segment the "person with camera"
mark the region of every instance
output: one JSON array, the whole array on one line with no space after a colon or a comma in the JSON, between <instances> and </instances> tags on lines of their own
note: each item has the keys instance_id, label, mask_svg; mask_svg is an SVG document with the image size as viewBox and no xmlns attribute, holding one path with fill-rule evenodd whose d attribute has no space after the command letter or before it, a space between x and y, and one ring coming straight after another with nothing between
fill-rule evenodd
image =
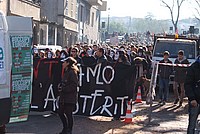
<instances>
[{"instance_id":1,"label":"person with camera","mask_svg":"<svg viewBox=\"0 0 200 134\"><path fill-rule=\"evenodd\" d=\"M60 95L59 104L59 108L58 113L63 125L63 130L58 134L72 134L73 122L73 118L72 114L76 104L77 100L77 91L78 81L78 77L77 75L79 70L78 69L76 65L76 63L77 63L75 59L71 57L69 57L62 60L62 66L64 70L64 74L62 80L62 81L58 86L59 91Z\"/></svg>"},{"instance_id":2,"label":"person with camera","mask_svg":"<svg viewBox=\"0 0 200 134\"><path fill-rule=\"evenodd\" d=\"M195 133L195 129L196 123L200 110L199 104L200 104L200 71L200 57L199 57L196 62L195 62L188 68L185 83L185 93L188 98L189 106L188 113L189 111L189 122L187 132L187 134L193 134Z\"/></svg>"}]
</instances>

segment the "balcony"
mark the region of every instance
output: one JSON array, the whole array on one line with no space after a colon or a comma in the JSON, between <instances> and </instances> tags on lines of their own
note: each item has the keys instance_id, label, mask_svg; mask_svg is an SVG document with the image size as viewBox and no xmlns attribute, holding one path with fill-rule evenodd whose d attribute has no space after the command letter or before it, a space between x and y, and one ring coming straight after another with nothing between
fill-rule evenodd
<instances>
[{"instance_id":1,"label":"balcony","mask_svg":"<svg viewBox=\"0 0 200 134\"><path fill-rule=\"evenodd\" d=\"M107 11L107 1L102 1L102 5L100 7L99 5L99 10L102 11Z\"/></svg>"},{"instance_id":2,"label":"balcony","mask_svg":"<svg viewBox=\"0 0 200 134\"><path fill-rule=\"evenodd\" d=\"M38 20L39 22L40 18L40 1L38 0L10 0L10 4L9 6L10 14L8 15L13 15L27 17L33 17L34 20Z\"/></svg>"},{"instance_id":3,"label":"balcony","mask_svg":"<svg viewBox=\"0 0 200 134\"><path fill-rule=\"evenodd\" d=\"M93 6L101 6L103 4L103 0L88 0L88 3Z\"/></svg>"},{"instance_id":4,"label":"balcony","mask_svg":"<svg viewBox=\"0 0 200 134\"><path fill-rule=\"evenodd\" d=\"M25 0L31 2L35 4L40 5L41 4L41 0Z\"/></svg>"}]
</instances>

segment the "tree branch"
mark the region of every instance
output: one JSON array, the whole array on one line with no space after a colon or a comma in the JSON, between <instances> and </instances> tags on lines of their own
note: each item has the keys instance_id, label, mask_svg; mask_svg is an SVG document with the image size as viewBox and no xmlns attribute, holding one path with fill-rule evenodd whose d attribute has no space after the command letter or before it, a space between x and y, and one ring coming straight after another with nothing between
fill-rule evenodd
<instances>
[{"instance_id":1,"label":"tree branch","mask_svg":"<svg viewBox=\"0 0 200 134\"><path fill-rule=\"evenodd\" d=\"M195 1L197 4L199 8L199 9L195 8L196 11L198 15L198 18L195 14L195 18L199 21L200 21L200 10L199 11L200 8L200 1L199 0L195 0Z\"/></svg>"},{"instance_id":2,"label":"tree branch","mask_svg":"<svg viewBox=\"0 0 200 134\"><path fill-rule=\"evenodd\" d=\"M170 13L173 25L175 24L174 19L173 13L173 9L172 9L174 6L174 0L173 0L173 4L172 8L163 0L160 1L165 5L163 6L167 7L170 11Z\"/></svg>"},{"instance_id":3,"label":"tree branch","mask_svg":"<svg viewBox=\"0 0 200 134\"><path fill-rule=\"evenodd\" d=\"M181 0L181 4L180 2L179 7L181 7L181 6L185 0Z\"/></svg>"},{"instance_id":4,"label":"tree branch","mask_svg":"<svg viewBox=\"0 0 200 134\"><path fill-rule=\"evenodd\" d=\"M196 0L195 0L198 6L199 8L200 6L200 1Z\"/></svg>"},{"instance_id":5,"label":"tree branch","mask_svg":"<svg viewBox=\"0 0 200 134\"><path fill-rule=\"evenodd\" d=\"M185 0L181 0L180 4L179 1L180 0L177 0L177 7L178 13L177 11L177 16L175 24L177 26L179 20L180 14L180 10L182 5Z\"/></svg>"}]
</instances>

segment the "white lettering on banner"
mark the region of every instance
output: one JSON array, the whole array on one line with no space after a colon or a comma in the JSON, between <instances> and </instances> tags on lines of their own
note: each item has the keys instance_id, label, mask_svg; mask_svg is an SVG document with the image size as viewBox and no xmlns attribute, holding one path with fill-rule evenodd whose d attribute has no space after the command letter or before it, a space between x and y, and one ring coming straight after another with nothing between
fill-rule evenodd
<instances>
[{"instance_id":1,"label":"white lettering on banner","mask_svg":"<svg viewBox=\"0 0 200 134\"><path fill-rule=\"evenodd\" d=\"M116 115L118 106L119 105L115 104L114 111L114 115Z\"/></svg>"},{"instance_id":2,"label":"white lettering on banner","mask_svg":"<svg viewBox=\"0 0 200 134\"><path fill-rule=\"evenodd\" d=\"M111 97L110 96L106 96L105 98L106 100L103 106L101 107L103 107L100 113L101 114L105 111L111 116L112 116L111 112L106 108L108 108L112 106L113 105L113 101ZM110 100L110 104L106 104L108 103L108 100Z\"/></svg>"},{"instance_id":3,"label":"white lettering on banner","mask_svg":"<svg viewBox=\"0 0 200 134\"><path fill-rule=\"evenodd\" d=\"M59 103L60 97L59 95L56 99L56 108L60 109L59 108Z\"/></svg>"},{"instance_id":4,"label":"white lettering on banner","mask_svg":"<svg viewBox=\"0 0 200 134\"><path fill-rule=\"evenodd\" d=\"M104 80L106 84L110 84L114 78L115 71L114 70L111 66L106 66L103 70L102 74L103 80ZM105 73L106 69L110 69L112 72L112 78L111 76L110 81L107 81L105 77Z\"/></svg>"},{"instance_id":5,"label":"white lettering on banner","mask_svg":"<svg viewBox=\"0 0 200 134\"><path fill-rule=\"evenodd\" d=\"M129 98L127 97L129 96L124 96L126 97L117 97L117 100L121 100L121 114L125 114L123 112L125 111L123 110L124 104L124 100Z\"/></svg>"},{"instance_id":6,"label":"white lettering on banner","mask_svg":"<svg viewBox=\"0 0 200 134\"><path fill-rule=\"evenodd\" d=\"M80 99L81 98L85 99L83 100L82 113L84 114L86 111L88 99L92 99L92 104L88 106L91 106L90 111L90 115L93 115L99 111L100 111L100 114L103 114L105 112L110 116L112 116L112 112L107 108L110 108L113 104L113 100L111 96L105 96L105 101L103 105L98 107L95 111L94 109L95 103L97 99L97 97L99 97L103 96L104 90L95 90L95 91L91 96L87 95L80 95ZM117 100L121 102L121 110L121 114L123 114L124 110L123 107L124 109L124 103L125 99L128 99L128 96L123 96L125 97L117 97ZM114 106L114 114L116 114L117 110L117 108L120 108L116 103ZM77 113L79 110L79 106L75 106L78 108L74 113ZM101 112L100 110L101 108Z\"/></svg>"},{"instance_id":7,"label":"white lettering on banner","mask_svg":"<svg viewBox=\"0 0 200 134\"><path fill-rule=\"evenodd\" d=\"M84 95L80 95L80 98L84 98L83 105L82 113L85 113L85 111L87 103L87 99L92 99L92 97L90 96Z\"/></svg>"},{"instance_id":8,"label":"white lettering on banner","mask_svg":"<svg viewBox=\"0 0 200 134\"><path fill-rule=\"evenodd\" d=\"M53 101L53 111L57 110L56 109L56 105L55 102L56 104L56 99L54 95L53 89L52 85L53 87L52 83L49 88L47 93L47 97L43 100L45 100L44 110L46 108L49 101ZM51 93L52 98L49 98L49 97Z\"/></svg>"},{"instance_id":9,"label":"white lettering on banner","mask_svg":"<svg viewBox=\"0 0 200 134\"><path fill-rule=\"evenodd\" d=\"M96 84L101 85L103 85L103 82L100 82L99 77L100 79L100 75L101 69L102 64L98 64L96 65L94 70L91 69L93 68L87 67L87 82L90 82L90 75L89 75L91 71L92 76L95 77L96 76ZM114 67L109 66L105 66L103 69L102 73L102 77L105 83L108 84L109 84L113 81L115 72L113 68ZM111 76L112 76L108 82L105 77L105 73L106 69L110 69L112 72L111 71ZM82 81L82 77L81 75L81 79L78 79ZM96 74L96 72L97 73L97 77Z\"/></svg>"},{"instance_id":10,"label":"white lettering on banner","mask_svg":"<svg viewBox=\"0 0 200 134\"><path fill-rule=\"evenodd\" d=\"M83 98L83 101L82 110L79 106L79 102L76 103L76 110L72 113L75 114L79 112L79 111L83 113L83 114L87 112L86 111L87 108L89 106L90 111L87 111L88 112L90 112L89 115L95 115L95 113L97 113L101 114L106 113L110 116L113 116L113 113L115 116L118 107L119 109L121 104L121 114L123 114L124 110L124 103L125 99L128 99L128 96L122 97L117 97L117 101L119 101L121 102L120 105L115 104L111 96L105 96L104 99L105 99L104 104L100 103L103 105L98 106L98 109L97 106L95 103L97 102L97 97L102 97L104 92L104 90L96 90L90 95L80 95L79 98ZM50 101L52 101L53 108L53 112L54 110L55 112L56 108L59 109L59 101L60 97L58 96L56 99L55 97L53 89L53 85L51 84L47 92L46 98L44 99L45 103L44 105L44 109L46 109L49 102ZM111 108L113 105L114 104L114 113L108 109ZM87 100L91 100L90 102L92 103L88 104L89 101ZM94 109L95 108L97 109Z\"/></svg>"},{"instance_id":11,"label":"white lettering on banner","mask_svg":"<svg viewBox=\"0 0 200 134\"><path fill-rule=\"evenodd\" d=\"M90 115L94 115L97 111L101 109L101 105L96 111L93 112L94 107L96 98L97 96L101 97L102 95L103 94L99 94L97 93L102 93L105 91L103 90L95 90L95 93L90 95L93 96L92 106L90 111Z\"/></svg>"},{"instance_id":12,"label":"white lettering on banner","mask_svg":"<svg viewBox=\"0 0 200 134\"><path fill-rule=\"evenodd\" d=\"M101 64L97 64L95 67L94 71L91 69L93 68L87 67L87 82L90 82L89 72L91 72L93 77L95 77L96 71L97 73L96 84L103 85L103 82L100 82L99 79L100 74ZM98 73L97 71L98 68Z\"/></svg>"},{"instance_id":13,"label":"white lettering on banner","mask_svg":"<svg viewBox=\"0 0 200 134\"><path fill-rule=\"evenodd\" d=\"M77 101L76 106L76 111L73 112L73 114L74 114L78 113L79 109L79 105Z\"/></svg>"},{"instance_id":14,"label":"white lettering on banner","mask_svg":"<svg viewBox=\"0 0 200 134\"><path fill-rule=\"evenodd\" d=\"M79 68L79 85L81 88L82 84L82 78L84 75L83 70L82 72L82 68L80 64L77 64L77 65Z\"/></svg>"}]
</instances>

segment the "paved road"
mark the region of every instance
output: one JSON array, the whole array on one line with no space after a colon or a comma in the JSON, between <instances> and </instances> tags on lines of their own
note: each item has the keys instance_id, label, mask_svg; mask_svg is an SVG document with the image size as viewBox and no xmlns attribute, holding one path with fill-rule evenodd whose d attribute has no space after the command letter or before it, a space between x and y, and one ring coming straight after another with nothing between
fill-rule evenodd
<instances>
[{"instance_id":1,"label":"paved road","mask_svg":"<svg viewBox=\"0 0 200 134\"><path fill-rule=\"evenodd\" d=\"M156 101L153 106L152 123L147 126L147 122L148 106L144 104L137 105L133 106L136 108L136 115L133 120L134 122L130 124L126 124L122 122L118 121L111 121L111 117L104 117L98 116L88 117L74 116L75 122L73 134L77 134L158 134L162 133L169 134L182 134L186 133L187 123L188 118L187 111L187 106L185 101L182 107L171 104L173 103L168 103L164 106L158 105ZM58 116L54 115L46 117L43 116L44 113L35 113L31 112L29 118L28 122L16 123L7 125L8 133L17 134L55 134L59 132L62 128L61 123Z\"/></svg>"}]
</instances>

